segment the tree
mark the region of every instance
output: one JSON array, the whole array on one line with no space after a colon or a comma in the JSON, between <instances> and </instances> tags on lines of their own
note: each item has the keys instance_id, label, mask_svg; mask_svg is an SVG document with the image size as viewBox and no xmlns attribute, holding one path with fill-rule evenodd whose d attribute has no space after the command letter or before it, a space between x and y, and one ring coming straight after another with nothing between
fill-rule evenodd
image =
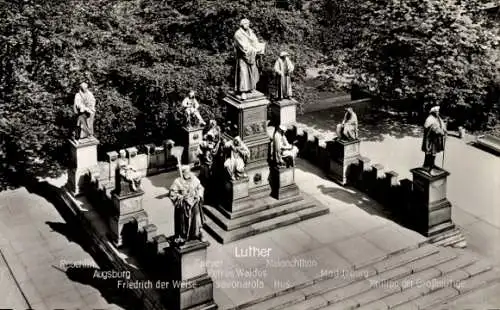
<instances>
[{"instance_id":1,"label":"tree","mask_svg":"<svg viewBox=\"0 0 500 310\"><path fill-rule=\"evenodd\" d=\"M38 175L58 174L64 165L64 147L73 125L72 102L80 82L87 82L97 99L95 131L101 143L99 150L103 152L128 146L152 142L172 137L178 120L179 102L191 88L196 90L203 116L210 118L221 118L222 109L219 105L221 97L233 87L232 71L234 67L232 37L240 19L246 17L250 19L259 36L268 42L269 51L261 60L263 77L260 86L264 91L272 64L280 49L287 49L297 58L297 84L304 77L305 67L317 60L315 18L294 1L289 1L287 5L276 5L274 1L222 0L159 1L147 0L136 1L84 0L55 1L27 0L27 1L0 1L0 29L0 155L7 159L0 171L0 181L8 175L26 173ZM297 94L301 96L300 87Z\"/></svg>"},{"instance_id":2,"label":"tree","mask_svg":"<svg viewBox=\"0 0 500 310\"><path fill-rule=\"evenodd\" d=\"M484 17L476 11L472 12L467 10L478 1L467 1L467 8L454 1L426 0L384 1L366 0L358 5L348 1L336 1L335 8L330 10L337 13L345 23L341 26L336 24L328 25L344 33L341 44L328 51L332 55L338 47L348 48L348 63L355 73L355 82L368 90L370 94L384 102L401 102L421 108L430 104L440 104L445 112L453 115L457 107L465 106L469 114L468 125L477 126L487 123L487 117L493 108L493 103L488 100L488 89L494 80L499 68L498 34L483 25ZM355 13L360 18L352 18Z\"/></svg>"}]
</instances>

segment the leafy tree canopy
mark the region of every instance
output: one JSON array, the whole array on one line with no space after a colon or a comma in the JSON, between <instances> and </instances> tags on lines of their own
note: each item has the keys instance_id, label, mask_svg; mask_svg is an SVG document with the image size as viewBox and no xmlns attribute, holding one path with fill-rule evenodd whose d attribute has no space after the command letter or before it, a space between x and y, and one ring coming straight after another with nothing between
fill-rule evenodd
<instances>
[{"instance_id":1,"label":"leafy tree canopy","mask_svg":"<svg viewBox=\"0 0 500 310\"><path fill-rule=\"evenodd\" d=\"M305 67L313 63L317 57L314 46L316 35L315 19L295 1L282 1L278 5L273 1L212 1L206 0L174 1L52 0L28 0L24 1L1 1L0 6L0 111L0 154L3 158L0 179L17 172L41 174L59 173L65 156L63 150L73 124L72 103L79 84L86 81L97 98L96 133L101 143L101 151L154 141L172 137L179 102L189 89L195 89L202 106L202 115L209 118L221 117L221 110L218 104L220 97L233 86L233 72L234 62L232 37L242 17L250 19L257 34L268 43L268 53L262 59L262 82L260 86L264 91L269 77L269 70L281 49L287 49L297 61L297 82L304 77Z\"/></svg>"},{"instance_id":2,"label":"leafy tree canopy","mask_svg":"<svg viewBox=\"0 0 500 310\"><path fill-rule=\"evenodd\" d=\"M379 98L384 102L401 102L412 103L421 107L431 104L439 104L452 115L456 107L464 107L471 113L466 121L471 125L476 126L487 124L488 117L494 109L495 100L487 96L498 74L500 66L500 57L498 28L485 27L485 18L481 11L471 9L480 7L481 1L466 1L463 5L454 1L428 0L382 1L366 0L355 4L348 0L330 1L324 0L321 4L323 15L322 24L341 34L335 41L328 32L325 37L326 41L335 42L327 52L331 56L329 60L337 67L342 55L355 77L355 82L363 87L371 94Z\"/></svg>"}]
</instances>

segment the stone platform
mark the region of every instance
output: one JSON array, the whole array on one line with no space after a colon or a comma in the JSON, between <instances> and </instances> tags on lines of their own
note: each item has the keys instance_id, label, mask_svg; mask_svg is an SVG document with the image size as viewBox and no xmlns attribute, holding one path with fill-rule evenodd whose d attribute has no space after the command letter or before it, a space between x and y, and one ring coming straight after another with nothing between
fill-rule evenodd
<instances>
[{"instance_id":1,"label":"stone platform","mask_svg":"<svg viewBox=\"0 0 500 310\"><path fill-rule=\"evenodd\" d=\"M266 192L261 192L244 201L246 205L240 211L232 212L228 212L222 208L217 208L210 206L205 206L204 210L209 219L205 224L205 230L211 234L214 239L223 244L248 237L315 217L329 213L329 209L310 196L304 193L281 199L276 199L272 197Z\"/></svg>"}]
</instances>

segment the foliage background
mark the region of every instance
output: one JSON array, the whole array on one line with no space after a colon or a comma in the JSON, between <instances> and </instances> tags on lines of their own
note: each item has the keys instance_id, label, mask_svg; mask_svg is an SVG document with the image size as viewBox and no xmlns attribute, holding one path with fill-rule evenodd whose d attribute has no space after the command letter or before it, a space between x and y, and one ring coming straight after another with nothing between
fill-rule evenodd
<instances>
[{"instance_id":1,"label":"foliage background","mask_svg":"<svg viewBox=\"0 0 500 310\"><path fill-rule=\"evenodd\" d=\"M79 84L86 81L97 99L96 134L100 141L100 152L175 137L179 120L178 105L190 88L196 90L204 118L221 119L223 111L218 101L233 85L234 60L232 37L242 17L250 19L257 34L268 43L268 51L261 59L261 81L258 86L263 92L271 92L268 86L273 79L271 68L280 50L289 50L296 65L295 95L300 103L307 104L315 95L305 90L306 68L326 65L321 89L350 90L352 81L369 95L387 104L418 110L431 103L440 103L454 118L478 127L498 119L498 32L498 20L486 24L484 15L475 9L480 0L467 0L467 13L462 12L463 5L436 0L375 1L321 0L304 1L296 0L267 1L263 0L197 0L175 1L135 0L118 1L107 0L0 1L0 188L17 184L22 175L58 175L67 158L66 141L73 125L72 103Z\"/></svg>"}]
</instances>

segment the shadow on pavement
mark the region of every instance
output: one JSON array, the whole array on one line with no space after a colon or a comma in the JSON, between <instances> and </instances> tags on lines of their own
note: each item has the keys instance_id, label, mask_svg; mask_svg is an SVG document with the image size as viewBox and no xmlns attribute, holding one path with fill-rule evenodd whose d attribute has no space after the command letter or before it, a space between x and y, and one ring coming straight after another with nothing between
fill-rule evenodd
<instances>
[{"instance_id":1,"label":"shadow on pavement","mask_svg":"<svg viewBox=\"0 0 500 310\"><path fill-rule=\"evenodd\" d=\"M403 226L402 221L399 221L399 217L394 212L387 208L370 198L366 198L368 196L360 192L356 189L347 187L348 190L342 188L336 187L327 187L323 185L318 186L322 194L327 195L333 198L341 201L348 204L353 204L362 210L372 215L382 217L395 222Z\"/></svg>"},{"instance_id":2,"label":"shadow on pavement","mask_svg":"<svg viewBox=\"0 0 500 310\"><path fill-rule=\"evenodd\" d=\"M89 238L85 238L85 234L77 216L71 212L62 200L61 196L58 194L61 189L52 185L45 181L34 181L26 185L27 190L45 199L53 205L59 213L65 222L45 222L48 226L56 232L66 237L68 241L76 243L87 253L91 256L98 265L105 261L96 247ZM106 301L111 304L115 304L125 309L135 310L141 308L136 304L141 304L134 295L124 289L118 289L116 279L108 279L96 278L94 275L96 270L100 271L94 267L79 266L77 267L71 267L65 270L59 270L66 273L69 279L73 281L92 286L98 290Z\"/></svg>"}]
</instances>

